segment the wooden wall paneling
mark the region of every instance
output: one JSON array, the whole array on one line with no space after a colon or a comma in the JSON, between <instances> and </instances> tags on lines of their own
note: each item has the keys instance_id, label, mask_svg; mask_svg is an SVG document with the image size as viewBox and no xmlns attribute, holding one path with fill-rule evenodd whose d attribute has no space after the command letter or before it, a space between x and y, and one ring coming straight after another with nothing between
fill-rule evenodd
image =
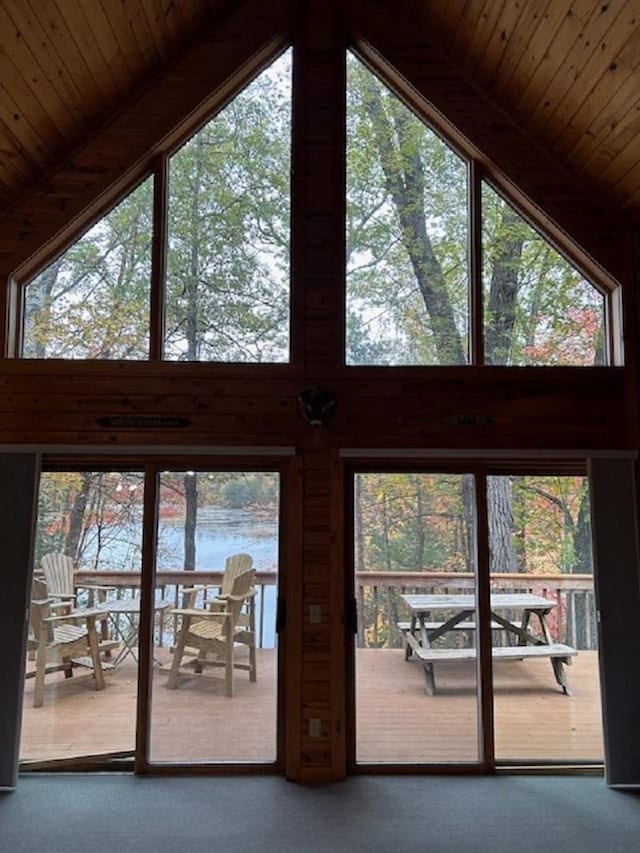
<instances>
[{"instance_id":1,"label":"wooden wall paneling","mask_svg":"<svg viewBox=\"0 0 640 853\"><path fill-rule=\"evenodd\" d=\"M124 23L132 35L139 55L144 67L151 68L162 56L153 37L149 23L141 3L140 2L133 4L122 4Z\"/></svg>"},{"instance_id":2,"label":"wooden wall paneling","mask_svg":"<svg viewBox=\"0 0 640 853\"><path fill-rule=\"evenodd\" d=\"M336 778L332 771L336 760L334 733L340 710L334 707L334 658L342 651L332 646L332 621L337 617L332 608L332 575L330 561L332 531L330 505L330 455L328 450L320 446L315 450L306 447L303 458L303 550L302 573L303 592L302 607L302 685L300 710L301 724L300 752L301 756L300 779L304 781L330 780ZM313 622L313 608L318 608L319 623ZM312 719L320 728L319 734L312 731Z\"/></svg>"},{"instance_id":3,"label":"wooden wall paneling","mask_svg":"<svg viewBox=\"0 0 640 853\"><path fill-rule=\"evenodd\" d=\"M142 12L145 16L150 33L153 40L156 52L159 57L164 60L170 56L175 45L172 32L167 21L167 10L164 3L157 0L140 0L140 4Z\"/></svg>"},{"instance_id":4,"label":"wooden wall paneling","mask_svg":"<svg viewBox=\"0 0 640 853\"><path fill-rule=\"evenodd\" d=\"M317 9L318 4L313 0L311 4L310 19L318 18L316 26L308 22L307 49L300 52L296 108L297 118L294 132L293 235L293 294L294 314L304 317L304 341L302 349L306 375L320 382L323 374L341 366L344 333L345 219L344 164L344 116L345 88L344 54L346 45L343 39L337 51L331 43L334 10L332 2L327 4L324 13ZM304 212L302 216L296 216L296 209ZM295 312L296 303L302 309ZM294 346L294 353L302 350Z\"/></svg>"},{"instance_id":5,"label":"wooden wall paneling","mask_svg":"<svg viewBox=\"0 0 640 853\"><path fill-rule=\"evenodd\" d=\"M498 5L499 9L492 32L491 37L486 39L477 54L476 69L484 83L491 81L495 76L498 67L507 49L509 40L511 37L524 4L517 4L513 3L507 2Z\"/></svg>"},{"instance_id":6,"label":"wooden wall paneling","mask_svg":"<svg viewBox=\"0 0 640 853\"><path fill-rule=\"evenodd\" d=\"M90 23L93 17L93 10L89 11L86 4L78 0L57 0L58 10L66 25L70 38L74 45L74 52L66 61L72 63L71 68L67 68L67 77L72 80L76 80L73 70L75 63L81 62L88 72L84 78L85 87L80 92L81 98L87 102L87 108L82 112L86 125L101 124L105 107L110 111L117 98L128 91L129 87L123 89L117 79L117 66L103 55L103 39L98 37ZM103 35L111 36L110 32L103 31ZM100 13L99 5L95 3L96 9Z\"/></svg>"},{"instance_id":7,"label":"wooden wall paneling","mask_svg":"<svg viewBox=\"0 0 640 853\"><path fill-rule=\"evenodd\" d=\"M511 98L517 115L528 119L531 126L536 127L550 111L554 110L559 97L563 96L566 86L564 81L574 79L586 57L595 49L600 37L607 29L614 13L610 6L606 8L589 0L575 0L570 13L566 9L560 25L555 34L547 43L543 57L533 73L525 79L524 75L515 78ZM594 35L585 36L586 29ZM561 9L563 4L557 4Z\"/></svg>"},{"instance_id":8,"label":"wooden wall paneling","mask_svg":"<svg viewBox=\"0 0 640 853\"><path fill-rule=\"evenodd\" d=\"M120 97L125 99L130 95L135 84L131 76L130 62L123 52L115 36L112 24L110 11L113 7L109 3L106 9L102 0L92 4L90 11L80 0L80 5L86 20L86 25L92 32L112 76L115 87Z\"/></svg>"},{"instance_id":9,"label":"wooden wall paneling","mask_svg":"<svg viewBox=\"0 0 640 853\"><path fill-rule=\"evenodd\" d=\"M241 444L317 442L319 436L330 446L450 447L633 447L637 444L636 421L624 400L635 394L633 368L500 368L443 368L397 372L389 369L355 369L337 374L313 375L313 381L322 380L338 400L328 428L317 433L299 418L297 398L306 380L295 369L234 371L210 365L166 364L111 365L107 363L34 363L20 360L7 362L0 378L0 442L26 443L74 442L119 445L175 441L184 445L206 443ZM158 419L183 416L189 422L181 427L158 421L145 427L144 418ZM103 417L124 418L123 423L99 424ZM625 305L626 322L633 324L632 303Z\"/></svg>"},{"instance_id":10,"label":"wooden wall paneling","mask_svg":"<svg viewBox=\"0 0 640 853\"><path fill-rule=\"evenodd\" d=\"M526 82L536 78L538 69L543 62L551 42L567 17L567 9L565 5L556 3L552 0L546 4L529 3L522 16L511 44L509 54L505 58L499 76L493 89L493 93L507 98L507 103L515 103Z\"/></svg>"},{"instance_id":11,"label":"wooden wall paneling","mask_svg":"<svg viewBox=\"0 0 640 853\"><path fill-rule=\"evenodd\" d=\"M4 273L0 269L0 359L4 359L8 350L8 342L11 333L10 324L10 316L12 312L10 310L10 298L11 280L8 274Z\"/></svg>"},{"instance_id":12,"label":"wooden wall paneling","mask_svg":"<svg viewBox=\"0 0 640 853\"><path fill-rule=\"evenodd\" d=\"M331 376L341 369L343 345L345 252L344 229L345 40L337 3L309 0L300 21L294 49L294 79L297 88L293 140L293 192L292 302L302 325L297 328L298 341L294 346L294 364L299 353L304 371L296 395L308 384L320 384L333 392ZM330 781L345 777L344 722L344 631L342 585L343 563L334 550L334 512L332 502L335 459L331 449L332 435L330 428L309 426L297 419L303 430L294 442L302 447L302 614L301 637L302 659L300 704L299 779L305 781Z\"/></svg>"},{"instance_id":13,"label":"wooden wall paneling","mask_svg":"<svg viewBox=\"0 0 640 853\"><path fill-rule=\"evenodd\" d=\"M302 755L301 751L303 718L301 707L303 692L303 662L302 647L303 625L303 564L304 558L302 534L303 522L303 471L300 454L288 463L282 484L283 490L282 546L286 551L285 577L280 577L280 592L285 610L284 634L279 634L277 646L284 642L284 656L279 656L279 667L284 665L284 673L280 680L282 692L280 696L283 713L280 722L284 722L281 743L285 775L289 780L301 779ZM307 672L307 696L310 691Z\"/></svg>"},{"instance_id":14,"label":"wooden wall paneling","mask_svg":"<svg viewBox=\"0 0 640 853\"><path fill-rule=\"evenodd\" d=\"M101 10L108 27L109 41L114 45L118 59L118 72L131 86L136 79L139 72L144 70L145 66L136 38L126 18L128 6L123 5L115 10L110 2L105 5L100 1Z\"/></svg>"},{"instance_id":15,"label":"wooden wall paneling","mask_svg":"<svg viewBox=\"0 0 640 853\"><path fill-rule=\"evenodd\" d=\"M72 24L67 19L66 15L55 0L39 4L31 0L27 0L30 16L38 21L48 42L55 44L63 65L66 79L74 82L77 90L77 99L84 114L95 109L95 91L99 92L102 98L108 92L108 85L102 90L103 80L102 73L98 70L94 73L82 44L77 42L72 31ZM74 11L70 9L72 16Z\"/></svg>"},{"instance_id":16,"label":"wooden wall paneling","mask_svg":"<svg viewBox=\"0 0 640 853\"><path fill-rule=\"evenodd\" d=\"M604 270L620 281L622 267L621 254L628 251L628 228L601 201L590 194L548 152L541 148L490 100L485 98L472 81L462 74L416 24L399 16L387 17L379 4L370 0L351 0L347 8L349 23L360 50L369 55L372 62L380 64L383 56L399 76L397 85L401 86L403 77L406 97L418 106L413 89L421 93L471 144L493 169L497 169L523 191L525 204L527 198L566 234L571 234L576 241Z\"/></svg>"},{"instance_id":17,"label":"wooden wall paneling","mask_svg":"<svg viewBox=\"0 0 640 853\"><path fill-rule=\"evenodd\" d=\"M55 40L51 40L48 32L43 25L38 14L34 13L29 3L22 0L7 0L3 3L16 31L20 33L20 38L34 55L37 62L52 87L56 88L66 107L81 129L85 123L82 113L83 105L76 81L65 64L72 57L62 55L62 49Z\"/></svg>"},{"instance_id":18,"label":"wooden wall paneling","mask_svg":"<svg viewBox=\"0 0 640 853\"><path fill-rule=\"evenodd\" d=\"M33 51L30 47L30 40L23 30L30 28L31 22L25 15L24 5L11 2L0 8L0 32L6 34L3 40L2 64L11 62L15 68L13 82L9 73L3 73L3 84L11 89L19 74L23 77L24 83L30 90L30 98L23 102L23 109L31 109L28 102L37 102L40 109L46 114L60 136L68 142L75 141L78 130L84 126L83 119L73 101L69 102L67 89L60 81L61 76L52 65L47 51Z\"/></svg>"},{"instance_id":19,"label":"wooden wall paneling","mask_svg":"<svg viewBox=\"0 0 640 853\"><path fill-rule=\"evenodd\" d=\"M470 41L469 46L462 61L464 67L470 72L478 75L479 79L485 79L488 74L486 61L482 60L488 45L493 42L500 17L506 1L486 0L478 17L477 23Z\"/></svg>"},{"instance_id":20,"label":"wooden wall paneling","mask_svg":"<svg viewBox=\"0 0 640 853\"><path fill-rule=\"evenodd\" d=\"M276 0L266 11L257 0L248 0L236 7L224 22L175 65L166 70L155 85L148 88L98 135L90 141L0 222L0 266L27 273L26 261L30 260L32 265L43 263L78 225L78 217L102 203L122 189L146 168L150 160L161 147L171 145L176 136L175 129L183 120L204 118L217 99L222 101L271 55L288 42L291 19L290 0Z\"/></svg>"},{"instance_id":21,"label":"wooden wall paneling","mask_svg":"<svg viewBox=\"0 0 640 853\"><path fill-rule=\"evenodd\" d=\"M455 19L451 30L453 34L452 42L459 46L459 50L461 54L466 53L474 33L477 27L480 15L485 5L485 0L465 0L455 22ZM444 4L446 8L450 4Z\"/></svg>"},{"instance_id":22,"label":"wooden wall paneling","mask_svg":"<svg viewBox=\"0 0 640 853\"><path fill-rule=\"evenodd\" d=\"M638 76L638 68L640 64L640 30L633 30L629 38L622 48L614 53L600 78L590 91L588 96L560 134L555 137L555 144L560 151L568 151L578 170L589 172L595 171L589 168L589 161L594 153L603 153L602 146L607 139L610 145L615 139L615 132L618 123L628 112L632 112L637 104Z\"/></svg>"},{"instance_id":23,"label":"wooden wall paneling","mask_svg":"<svg viewBox=\"0 0 640 853\"><path fill-rule=\"evenodd\" d=\"M48 116L43 114L39 105L35 102L35 110L37 117L43 120L46 125L53 129L53 140L44 141L38 131L31 123L24 113L23 106L30 102L31 96L28 86L11 64L5 63L2 72L3 85L0 89L0 114L11 117L11 123L5 125L8 148L7 166L28 175L34 172L40 176L46 163L60 147L63 137L51 122Z\"/></svg>"},{"instance_id":24,"label":"wooden wall paneling","mask_svg":"<svg viewBox=\"0 0 640 853\"><path fill-rule=\"evenodd\" d=\"M492 90L496 89L500 81L504 76L508 79L511 66L520 56L524 39L523 33L531 34L531 29L546 1L542 3L538 2L506 3L503 8L501 17L498 23L499 38L494 38L488 47L489 53L496 55L492 63L492 70L487 82Z\"/></svg>"},{"instance_id":25,"label":"wooden wall paneling","mask_svg":"<svg viewBox=\"0 0 640 853\"><path fill-rule=\"evenodd\" d=\"M611 99L590 127L588 148L581 158L580 169L588 176L592 175L605 187L615 183L617 176L627 176L629 172L640 160L637 143L638 136L640 132L640 111L637 105L639 63L628 75L625 81L616 94L614 110ZM578 151L582 139L574 150ZM640 42L637 47L640 56ZM624 202L624 196L620 200Z\"/></svg>"},{"instance_id":26,"label":"wooden wall paneling","mask_svg":"<svg viewBox=\"0 0 640 853\"><path fill-rule=\"evenodd\" d=\"M164 9L164 14L168 25L173 34L174 39L178 44L182 43L185 33L191 31L195 23L196 32L198 27L206 26L207 22L213 20L218 11L224 15L228 4L223 0L188 0L184 2L176 3L171 0L159 0Z\"/></svg>"},{"instance_id":27,"label":"wooden wall paneling","mask_svg":"<svg viewBox=\"0 0 640 853\"><path fill-rule=\"evenodd\" d=\"M577 63L573 69L563 63L563 67L567 68L569 76L560 79L571 79L571 84L562 87L562 96L557 102L555 109L545 111L543 122L536 120L535 114L532 118L537 128L543 131L547 138L552 139L560 134L582 106L587 101L599 78L608 73L609 64L614 57L616 48L625 42L636 25L637 10L634 2L627 2L623 8L617 12L611 4L603 4L598 7L601 11L602 18L598 25L590 28L588 43L578 43L577 50L578 60L573 52L572 59ZM571 62L571 58L567 55L567 62ZM610 9L614 16L610 19Z\"/></svg>"}]
</instances>

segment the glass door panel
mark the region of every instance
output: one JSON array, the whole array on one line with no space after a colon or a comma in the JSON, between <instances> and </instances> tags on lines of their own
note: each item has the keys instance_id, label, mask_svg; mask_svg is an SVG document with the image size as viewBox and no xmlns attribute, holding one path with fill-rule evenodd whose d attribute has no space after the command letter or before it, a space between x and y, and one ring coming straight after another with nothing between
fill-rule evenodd
<instances>
[{"instance_id":1,"label":"glass door panel","mask_svg":"<svg viewBox=\"0 0 640 853\"><path fill-rule=\"evenodd\" d=\"M508 762L569 762L602 761L603 753L596 623L594 602L588 479L580 476L517 476L489 476L487 485L493 624L493 674L496 760Z\"/></svg>"},{"instance_id":2,"label":"glass door panel","mask_svg":"<svg viewBox=\"0 0 640 853\"><path fill-rule=\"evenodd\" d=\"M142 545L143 476L140 472L71 470L42 473L40 480L34 566L27 653L20 756L22 762L67 760L90 755L106 758L134 753L138 664L131 628L137 624ZM118 614L121 609L127 610L127 617Z\"/></svg>"},{"instance_id":3,"label":"glass door panel","mask_svg":"<svg viewBox=\"0 0 640 853\"><path fill-rule=\"evenodd\" d=\"M154 665L152 679L151 727L149 758L153 762L200 763L245 762L270 763L277 759L277 641L275 630L279 556L280 480L278 472L164 471L159 477L159 514L156 559Z\"/></svg>"},{"instance_id":4,"label":"glass door panel","mask_svg":"<svg viewBox=\"0 0 640 853\"><path fill-rule=\"evenodd\" d=\"M476 538L476 517L473 476L468 474L414 473L356 473L354 479L354 561L358 624L355 653L356 712L356 761L360 763L453 763L478 761L478 719L475 636Z\"/></svg>"}]
</instances>

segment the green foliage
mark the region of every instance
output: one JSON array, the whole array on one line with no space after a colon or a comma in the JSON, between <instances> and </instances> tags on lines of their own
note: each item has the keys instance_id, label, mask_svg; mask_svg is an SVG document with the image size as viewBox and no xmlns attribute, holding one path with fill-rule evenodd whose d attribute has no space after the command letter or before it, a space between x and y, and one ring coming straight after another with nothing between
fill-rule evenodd
<instances>
[{"instance_id":1,"label":"green foliage","mask_svg":"<svg viewBox=\"0 0 640 853\"><path fill-rule=\"evenodd\" d=\"M406 571L468 571L470 544L468 540L463 477L441 474L358 474L356 488L360 490L356 516L358 547L363 549L363 570Z\"/></svg>"},{"instance_id":2,"label":"green foliage","mask_svg":"<svg viewBox=\"0 0 640 853\"><path fill-rule=\"evenodd\" d=\"M289 231L290 113L291 109L290 58L288 54L261 75L197 133L170 160L170 176L166 306L165 357L173 359L234 361L287 361L288 355L289 297Z\"/></svg>"},{"instance_id":3,"label":"green foliage","mask_svg":"<svg viewBox=\"0 0 640 853\"><path fill-rule=\"evenodd\" d=\"M52 552L65 553L72 557L81 569L95 569L141 570L142 475L135 473L98 471L80 472L44 472L40 479L35 545L35 564L37 565L44 554Z\"/></svg>"},{"instance_id":4,"label":"green foliage","mask_svg":"<svg viewBox=\"0 0 640 853\"><path fill-rule=\"evenodd\" d=\"M347 362L353 364L458 364L467 361L469 317L469 277L467 260L469 231L466 166L453 151L353 56L348 57L347 120ZM554 248L487 185L483 185L482 208L485 356L488 364L588 365L605 363L604 328L605 299Z\"/></svg>"},{"instance_id":5,"label":"green foliage","mask_svg":"<svg viewBox=\"0 0 640 853\"><path fill-rule=\"evenodd\" d=\"M148 357L148 318L150 285L153 181L149 178L114 208L32 281L26 290L23 353L24 357L55 358L142 359Z\"/></svg>"},{"instance_id":6,"label":"green foliage","mask_svg":"<svg viewBox=\"0 0 640 853\"><path fill-rule=\"evenodd\" d=\"M429 286L442 287L455 319L454 335L465 350L468 331L467 204L466 167L461 160L387 89L350 54L348 61L347 110L347 362L353 364L432 364L440 362L437 324L427 308L418 273L424 265L427 252L431 273Z\"/></svg>"},{"instance_id":7,"label":"green foliage","mask_svg":"<svg viewBox=\"0 0 640 853\"><path fill-rule=\"evenodd\" d=\"M241 473L236 475L221 487L221 499L223 504L235 508L244 508L260 506L267 507L277 504L279 492L279 480L278 475L270 473L255 473Z\"/></svg>"},{"instance_id":8,"label":"green foliage","mask_svg":"<svg viewBox=\"0 0 640 853\"><path fill-rule=\"evenodd\" d=\"M482 197L483 219L483 275L485 299L485 327L490 328L501 321L500 312L502 307L499 301L491 311L491 289L495 282L498 259L505 245L516 244L522 249L509 260L516 286L514 323L503 343L495 352L487 353L488 362L496 364L546 364L587 365L604 363L604 297L536 231L485 183Z\"/></svg>"}]
</instances>

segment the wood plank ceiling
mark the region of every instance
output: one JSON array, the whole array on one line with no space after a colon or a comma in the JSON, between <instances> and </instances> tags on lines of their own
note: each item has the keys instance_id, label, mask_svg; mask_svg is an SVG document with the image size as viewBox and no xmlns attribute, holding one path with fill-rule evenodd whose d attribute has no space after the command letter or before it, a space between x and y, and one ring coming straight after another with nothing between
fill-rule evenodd
<instances>
[{"instance_id":1,"label":"wood plank ceiling","mask_svg":"<svg viewBox=\"0 0 640 853\"><path fill-rule=\"evenodd\" d=\"M397 0L392 9L404 12L419 27L436 34L457 64L531 135L612 206L631 212L640 220L640 0L570 0ZM0 0L0 214L9 209L136 93L189 48L222 4L209 0Z\"/></svg>"}]
</instances>

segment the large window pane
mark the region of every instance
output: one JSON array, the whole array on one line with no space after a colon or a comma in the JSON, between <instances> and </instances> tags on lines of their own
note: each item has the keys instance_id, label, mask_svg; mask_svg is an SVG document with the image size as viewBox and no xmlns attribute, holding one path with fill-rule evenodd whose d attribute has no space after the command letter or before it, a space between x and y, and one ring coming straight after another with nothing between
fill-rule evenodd
<instances>
[{"instance_id":1,"label":"large window pane","mask_svg":"<svg viewBox=\"0 0 640 853\"><path fill-rule=\"evenodd\" d=\"M488 478L488 495L492 600L495 612L493 629L495 734L496 757L498 761L602 761L603 755L596 621L595 615L588 482L586 477L554 476L496 476ZM559 680L564 683L571 695L566 695ZM567 657L550 657L554 652Z\"/></svg>"},{"instance_id":2,"label":"large window pane","mask_svg":"<svg viewBox=\"0 0 640 853\"><path fill-rule=\"evenodd\" d=\"M275 609L277 597L280 483L276 472L238 472L168 471L161 474L155 603L158 619L162 621L161 643L154 647L153 693L151 715L150 759L155 762L224 762L235 761L269 763L276 761L277 655L275 627Z\"/></svg>"},{"instance_id":3,"label":"large window pane","mask_svg":"<svg viewBox=\"0 0 640 853\"><path fill-rule=\"evenodd\" d=\"M473 482L471 475L404 473L366 473L354 475L354 522L355 587L358 607L358 631L356 639L356 759L363 763L442 763L473 762L478 760L475 640L476 534ZM432 665L429 683L419 651L432 649L444 657ZM469 617L445 632L439 629L460 611L470 611Z\"/></svg>"},{"instance_id":4,"label":"large window pane","mask_svg":"<svg viewBox=\"0 0 640 853\"><path fill-rule=\"evenodd\" d=\"M43 473L40 484L33 587L30 617L20 755L22 762L133 754L135 740L137 676L137 635L141 562L143 482L140 473L113 471L71 471ZM98 644L98 666L91 654L92 634ZM104 689L100 683L96 670L102 673Z\"/></svg>"},{"instance_id":5,"label":"large window pane","mask_svg":"<svg viewBox=\"0 0 640 853\"><path fill-rule=\"evenodd\" d=\"M149 353L149 307L152 218L152 179L148 179L98 222L56 260L34 278L25 291L22 356L29 358L104 359L146 359Z\"/></svg>"},{"instance_id":6,"label":"large window pane","mask_svg":"<svg viewBox=\"0 0 640 853\"><path fill-rule=\"evenodd\" d=\"M506 202L485 183L482 192L483 275L485 363L499 365L566 365L587 366L607 363L604 296L595 288Z\"/></svg>"},{"instance_id":7,"label":"large window pane","mask_svg":"<svg viewBox=\"0 0 640 853\"><path fill-rule=\"evenodd\" d=\"M466 165L454 152L353 56L349 55L347 69L347 312L346 326L347 364L406 365L464 364L468 359L469 298L467 248L468 214Z\"/></svg>"},{"instance_id":8,"label":"large window pane","mask_svg":"<svg viewBox=\"0 0 640 853\"><path fill-rule=\"evenodd\" d=\"M287 362L289 355L289 287L291 62L290 51L267 69L179 150L170 160L166 312L164 352L167 359L233 362Z\"/></svg>"}]
</instances>

